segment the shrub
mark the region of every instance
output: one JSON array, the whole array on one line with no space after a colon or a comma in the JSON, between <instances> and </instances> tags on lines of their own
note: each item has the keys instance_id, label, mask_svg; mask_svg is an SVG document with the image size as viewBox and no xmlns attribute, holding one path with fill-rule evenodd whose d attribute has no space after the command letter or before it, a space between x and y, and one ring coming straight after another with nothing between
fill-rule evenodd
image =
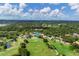
<instances>
[{"instance_id":1,"label":"shrub","mask_svg":"<svg viewBox=\"0 0 79 59\"><path fill-rule=\"evenodd\" d=\"M2 42L0 42L0 46L3 46L4 43Z\"/></svg>"},{"instance_id":2,"label":"shrub","mask_svg":"<svg viewBox=\"0 0 79 59\"><path fill-rule=\"evenodd\" d=\"M78 40L78 38L72 37L68 37L63 40L70 43L72 43Z\"/></svg>"},{"instance_id":3,"label":"shrub","mask_svg":"<svg viewBox=\"0 0 79 59\"><path fill-rule=\"evenodd\" d=\"M44 42L48 42L48 40L47 39L43 39Z\"/></svg>"},{"instance_id":4,"label":"shrub","mask_svg":"<svg viewBox=\"0 0 79 59\"><path fill-rule=\"evenodd\" d=\"M25 43L29 43L28 40L25 39L24 41Z\"/></svg>"},{"instance_id":5,"label":"shrub","mask_svg":"<svg viewBox=\"0 0 79 59\"><path fill-rule=\"evenodd\" d=\"M22 43L20 44L21 48L26 48L26 44L24 43Z\"/></svg>"},{"instance_id":6,"label":"shrub","mask_svg":"<svg viewBox=\"0 0 79 59\"><path fill-rule=\"evenodd\" d=\"M22 56L29 56L30 55L29 51L25 48L21 48L20 46L19 51L19 55Z\"/></svg>"},{"instance_id":7,"label":"shrub","mask_svg":"<svg viewBox=\"0 0 79 59\"><path fill-rule=\"evenodd\" d=\"M19 55L24 56L29 56L30 54L28 50L26 48L26 44L25 43L21 43L20 46L19 51Z\"/></svg>"}]
</instances>

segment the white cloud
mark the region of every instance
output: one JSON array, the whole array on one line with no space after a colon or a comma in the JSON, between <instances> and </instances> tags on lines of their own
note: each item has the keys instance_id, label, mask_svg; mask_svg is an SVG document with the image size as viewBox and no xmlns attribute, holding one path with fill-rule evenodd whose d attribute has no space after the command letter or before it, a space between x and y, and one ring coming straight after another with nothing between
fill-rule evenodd
<instances>
[{"instance_id":1,"label":"white cloud","mask_svg":"<svg viewBox=\"0 0 79 59\"><path fill-rule=\"evenodd\" d=\"M33 9L29 9L28 11L31 15L34 11Z\"/></svg>"},{"instance_id":2,"label":"white cloud","mask_svg":"<svg viewBox=\"0 0 79 59\"><path fill-rule=\"evenodd\" d=\"M27 6L26 5L25 3L19 3L19 8L23 8Z\"/></svg>"},{"instance_id":3,"label":"white cloud","mask_svg":"<svg viewBox=\"0 0 79 59\"><path fill-rule=\"evenodd\" d=\"M72 10L77 9L79 8L79 3L69 3L69 7L70 6Z\"/></svg>"},{"instance_id":4,"label":"white cloud","mask_svg":"<svg viewBox=\"0 0 79 59\"><path fill-rule=\"evenodd\" d=\"M29 17L28 20L29 18L35 20L37 19L42 20L53 20L65 17L66 15L61 12L64 10L65 6L63 6L59 9L55 9L53 10L49 7L45 7L41 9L29 9L27 14L26 12L24 16L26 17ZM28 16L28 15L29 15L30 16ZM56 16L58 17L55 17Z\"/></svg>"},{"instance_id":5,"label":"white cloud","mask_svg":"<svg viewBox=\"0 0 79 59\"><path fill-rule=\"evenodd\" d=\"M13 8L15 9L10 10L10 14L13 15L22 16L23 15L23 11L22 13L20 9L18 10L17 8Z\"/></svg>"},{"instance_id":6,"label":"white cloud","mask_svg":"<svg viewBox=\"0 0 79 59\"><path fill-rule=\"evenodd\" d=\"M2 6L0 6L0 13L1 15L5 15L10 14L10 13L12 9L12 5L8 3L7 3Z\"/></svg>"},{"instance_id":7,"label":"white cloud","mask_svg":"<svg viewBox=\"0 0 79 59\"><path fill-rule=\"evenodd\" d=\"M19 11L22 12L27 5L24 3L19 3Z\"/></svg>"},{"instance_id":8,"label":"white cloud","mask_svg":"<svg viewBox=\"0 0 79 59\"><path fill-rule=\"evenodd\" d=\"M50 3L48 4L58 5L61 3Z\"/></svg>"},{"instance_id":9,"label":"white cloud","mask_svg":"<svg viewBox=\"0 0 79 59\"><path fill-rule=\"evenodd\" d=\"M70 6L71 10L75 10L76 14L79 14L79 3L69 3L68 5Z\"/></svg>"},{"instance_id":10,"label":"white cloud","mask_svg":"<svg viewBox=\"0 0 79 59\"><path fill-rule=\"evenodd\" d=\"M59 13L59 9L54 9L56 10L52 10L50 13L50 16L57 15Z\"/></svg>"},{"instance_id":11,"label":"white cloud","mask_svg":"<svg viewBox=\"0 0 79 59\"><path fill-rule=\"evenodd\" d=\"M36 13L39 13L41 11L37 9L33 11Z\"/></svg>"},{"instance_id":12,"label":"white cloud","mask_svg":"<svg viewBox=\"0 0 79 59\"><path fill-rule=\"evenodd\" d=\"M40 13L41 13L45 14L51 11L51 8L50 7L46 7L42 9L41 8Z\"/></svg>"},{"instance_id":13,"label":"white cloud","mask_svg":"<svg viewBox=\"0 0 79 59\"><path fill-rule=\"evenodd\" d=\"M0 19L5 18L6 20L6 18L10 19L14 18L12 19L26 19L31 20L29 19L34 20L39 20L37 19L42 20L51 20L63 18L67 15L65 15L64 16L63 11L65 7L66 6L63 6L59 9L55 9L53 10L49 7L45 7L41 9L30 9L26 12L25 13L23 12L24 8L28 5L24 4L19 4L19 8L16 7L12 8L14 6L11 4L5 4L1 6L0 7ZM58 16L59 17L54 17L54 16Z\"/></svg>"},{"instance_id":14,"label":"white cloud","mask_svg":"<svg viewBox=\"0 0 79 59\"><path fill-rule=\"evenodd\" d=\"M61 9L62 12L66 7L67 6L62 6Z\"/></svg>"},{"instance_id":15,"label":"white cloud","mask_svg":"<svg viewBox=\"0 0 79 59\"><path fill-rule=\"evenodd\" d=\"M16 19L18 19L22 17L23 17L24 13L23 12L24 9L23 9L25 5L24 4L20 4L19 10L17 7L11 8L14 6L12 4L6 3L4 5L0 5L0 19L3 19L1 18L6 19L4 18L13 19L11 18Z\"/></svg>"}]
</instances>

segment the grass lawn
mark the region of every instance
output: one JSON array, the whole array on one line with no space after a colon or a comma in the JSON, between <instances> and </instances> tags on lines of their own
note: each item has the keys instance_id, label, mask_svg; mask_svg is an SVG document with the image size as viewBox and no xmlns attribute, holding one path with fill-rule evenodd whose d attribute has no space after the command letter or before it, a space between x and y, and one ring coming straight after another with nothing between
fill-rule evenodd
<instances>
[{"instance_id":1,"label":"grass lawn","mask_svg":"<svg viewBox=\"0 0 79 59\"><path fill-rule=\"evenodd\" d=\"M6 50L2 52L0 52L0 56L9 56L16 55L18 52L18 47L16 46L17 47L13 47Z\"/></svg>"},{"instance_id":2,"label":"grass lawn","mask_svg":"<svg viewBox=\"0 0 79 59\"><path fill-rule=\"evenodd\" d=\"M23 39L19 39L18 37L17 42L13 42L12 45L12 47L5 50L1 52L0 51L0 56L8 56L17 55L18 53L18 48L21 42L23 42Z\"/></svg>"},{"instance_id":3,"label":"grass lawn","mask_svg":"<svg viewBox=\"0 0 79 59\"><path fill-rule=\"evenodd\" d=\"M47 45L42 41L42 39L35 37L31 38L33 39L29 39L29 43L30 42L27 47L27 49L31 52L29 53L33 56L51 56L56 55L56 54L55 50L48 49Z\"/></svg>"},{"instance_id":4,"label":"grass lawn","mask_svg":"<svg viewBox=\"0 0 79 59\"><path fill-rule=\"evenodd\" d=\"M77 55L74 51L71 45L64 45L59 42L50 41L50 43L52 46L53 47L54 46L60 55L72 56Z\"/></svg>"},{"instance_id":5,"label":"grass lawn","mask_svg":"<svg viewBox=\"0 0 79 59\"><path fill-rule=\"evenodd\" d=\"M53 46L57 49L53 50L55 49L49 49L47 45L44 43L42 39L35 37L30 38L32 39L28 39L29 43L27 45L27 49L30 53L31 56L56 56L56 55L58 51L59 55L73 56L76 56L77 55L78 57L79 53L75 52L74 51L70 45L64 45L59 42L50 41L49 39L49 43L53 48ZM18 48L21 42L23 42L23 39L22 38L18 38L18 41L13 43L12 42L12 47L5 50L1 52L0 51L0 56L11 56L19 54L18 53Z\"/></svg>"},{"instance_id":6,"label":"grass lawn","mask_svg":"<svg viewBox=\"0 0 79 59\"><path fill-rule=\"evenodd\" d=\"M56 55L56 52L53 50L48 49L47 45L42 41L42 39L36 37L32 37L34 38L29 39L29 44L27 46L28 51L29 50L31 55L34 56L49 56ZM18 37L18 41L14 43L12 43L12 46L14 47L9 48L4 51L0 52L0 56L8 56L17 55L18 53L18 48L21 42L23 42L23 39L19 39Z\"/></svg>"}]
</instances>

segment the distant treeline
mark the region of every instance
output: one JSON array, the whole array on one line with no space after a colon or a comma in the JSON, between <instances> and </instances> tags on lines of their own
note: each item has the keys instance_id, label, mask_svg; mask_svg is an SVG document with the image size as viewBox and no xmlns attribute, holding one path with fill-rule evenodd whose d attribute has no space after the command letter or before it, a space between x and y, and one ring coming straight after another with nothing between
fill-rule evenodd
<instances>
[{"instance_id":1,"label":"distant treeline","mask_svg":"<svg viewBox=\"0 0 79 59\"><path fill-rule=\"evenodd\" d=\"M28 22L26 23L30 22L28 23L33 22L46 23L79 23L79 21L74 21L66 20L68 21L64 20L0 20L0 24L4 24L9 23L7 24L11 23L9 24L13 23L17 23Z\"/></svg>"}]
</instances>

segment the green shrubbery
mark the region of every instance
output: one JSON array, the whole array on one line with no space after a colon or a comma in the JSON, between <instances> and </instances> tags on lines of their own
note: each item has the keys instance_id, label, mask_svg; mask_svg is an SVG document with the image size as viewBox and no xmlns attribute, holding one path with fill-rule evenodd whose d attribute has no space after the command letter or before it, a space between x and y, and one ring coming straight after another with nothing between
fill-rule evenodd
<instances>
[{"instance_id":1,"label":"green shrubbery","mask_svg":"<svg viewBox=\"0 0 79 59\"><path fill-rule=\"evenodd\" d=\"M26 44L25 43L21 43L19 49L19 55L24 56L29 56L31 54L29 52L26 48Z\"/></svg>"},{"instance_id":2,"label":"green shrubbery","mask_svg":"<svg viewBox=\"0 0 79 59\"><path fill-rule=\"evenodd\" d=\"M28 40L25 39L24 41L26 44L29 43Z\"/></svg>"},{"instance_id":3,"label":"green shrubbery","mask_svg":"<svg viewBox=\"0 0 79 59\"><path fill-rule=\"evenodd\" d=\"M72 43L78 40L78 38L76 37L68 37L64 38L64 41L71 43Z\"/></svg>"}]
</instances>

